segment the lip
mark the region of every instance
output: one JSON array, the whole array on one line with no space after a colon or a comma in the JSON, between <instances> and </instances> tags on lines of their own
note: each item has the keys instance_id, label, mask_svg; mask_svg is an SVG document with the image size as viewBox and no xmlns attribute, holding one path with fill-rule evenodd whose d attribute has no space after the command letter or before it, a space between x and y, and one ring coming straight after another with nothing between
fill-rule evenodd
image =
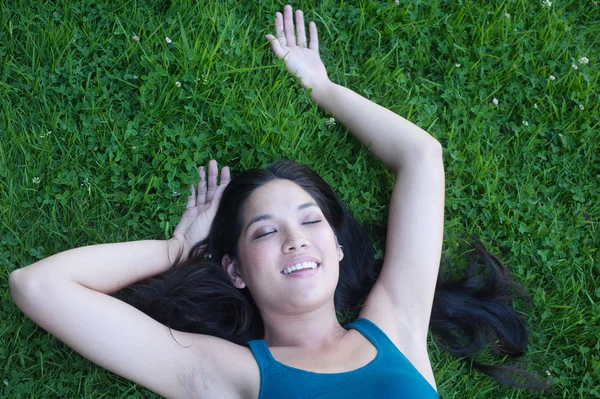
<instances>
[{"instance_id":1,"label":"lip","mask_svg":"<svg viewBox=\"0 0 600 399\"><path fill-rule=\"evenodd\" d=\"M321 264L317 258L309 256L302 256L300 257L296 257L292 259L281 269L280 273L283 274L283 271L294 264L306 262L313 262L317 264L318 268Z\"/></svg>"},{"instance_id":2,"label":"lip","mask_svg":"<svg viewBox=\"0 0 600 399\"><path fill-rule=\"evenodd\" d=\"M284 273L284 277L298 278L302 278L309 277L319 272L319 265L317 268L313 269L309 268L298 271L293 272L286 275Z\"/></svg>"}]
</instances>

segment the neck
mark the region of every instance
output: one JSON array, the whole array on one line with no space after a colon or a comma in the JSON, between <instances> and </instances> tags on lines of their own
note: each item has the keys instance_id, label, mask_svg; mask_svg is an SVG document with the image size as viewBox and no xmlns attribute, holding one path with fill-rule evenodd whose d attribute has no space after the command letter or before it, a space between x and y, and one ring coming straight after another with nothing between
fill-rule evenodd
<instances>
[{"instance_id":1,"label":"neck","mask_svg":"<svg viewBox=\"0 0 600 399\"><path fill-rule=\"evenodd\" d=\"M265 330L265 335L264 339L269 347L301 347L307 349L316 349L328 346L337 341L347 332L338 322L333 304L329 307L319 309L304 313L294 314L278 314L276 313L262 314Z\"/></svg>"}]
</instances>

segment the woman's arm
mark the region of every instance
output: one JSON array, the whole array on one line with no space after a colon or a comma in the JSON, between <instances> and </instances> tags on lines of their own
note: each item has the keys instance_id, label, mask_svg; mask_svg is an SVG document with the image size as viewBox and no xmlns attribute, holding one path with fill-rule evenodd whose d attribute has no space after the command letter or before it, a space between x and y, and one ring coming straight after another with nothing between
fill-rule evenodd
<instances>
[{"instance_id":1,"label":"woman's arm","mask_svg":"<svg viewBox=\"0 0 600 399\"><path fill-rule=\"evenodd\" d=\"M56 255L43 264L39 263L12 273L9 279L11 294L18 307L37 324L84 357L106 369L168 398L217 397L241 397L259 377L259 371L245 365L253 365L251 352L220 338L169 329L128 304L90 288L76 281L90 281L96 290L113 291L129 279L151 274L169 266L166 258L165 241L139 241L81 248Z\"/></svg>"},{"instance_id":2,"label":"woman's arm","mask_svg":"<svg viewBox=\"0 0 600 399\"><path fill-rule=\"evenodd\" d=\"M138 281L164 272L168 269L182 247L181 242L174 240L146 240L140 241L93 245L72 249L51 256L22 269L18 269L11 273L10 278L12 280L11 289L18 291L20 282L30 279L40 279L47 280L56 279L75 282L87 288L106 294L111 294L126 286Z\"/></svg>"},{"instance_id":3,"label":"woman's arm","mask_svg":"<svg viewBox=\"0 0 600 399\"><path fill-rule=\"evenodd\" d=\"M190 245L203 239L217 210L224 187L229 182L229 171L222 171L220 190L216 188L216 161L209 164L209 178L208 191L204 184L204 172L199 170L201 178L197 199L193 187L183 216L175 231L173 239L164 241L154 240L95 245L65 251L13 272L9 276L10 292L17 306L37 324L88 359L111 371L167 397L212 397L214 390L224 392L229 397L242 390L248 380L234 374L236 361L245 354L234 345L217 338L171 330L131 306L108 295L134 282L167 271L181 248L186 252ZM223 357L224 352L232 355Z\"/></svg>"},{"instance_id":4,"label":"woman's arm","mask_svg":"<svg viewBox=\"0 0 600 399\"><path fill-rule=\"evenodd\" d=\"M208 167L208 185L204 167L199 167L200 182L197 189L198 195L193 186L180 222L175 228L173 236L170 240L149 240L95 245L73 249L48 257L29 266L15 271L11 275L14 289L18 289L18 283L30 279L56 279L74 282L100 293L111 294L135 282L167 271L181 251L184 260L192 246L206 237L225 187L230 182L230 172L228 167L224 167L221 172L220 186L217 186L218 167L216 161L210 160Z\"/></svg>"},{"instance_id":5,"label":"woman's arm","mask_svg":"<svg viewBox=\"0 0 600 399\"><path fill-rule=\"evenodd\" d=\"M312 90L311 96L321 107L329 111L358 139L366 146L370 146L371 152L382 162L394 172L398 172L402 166L415 162L420 163L423 158L422 153L431 151L441 153L441 146L438 141L422 129L404 118L385 108L361 96L355 92L343 86L330 82L322 82Z\"/></svg>"}]
</instances>

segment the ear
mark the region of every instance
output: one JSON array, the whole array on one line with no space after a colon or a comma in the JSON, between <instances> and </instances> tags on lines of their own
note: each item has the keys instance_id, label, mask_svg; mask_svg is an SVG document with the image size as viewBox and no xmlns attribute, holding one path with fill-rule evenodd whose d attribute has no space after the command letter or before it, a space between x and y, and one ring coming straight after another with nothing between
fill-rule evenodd
<instances>
[{"instance_id":1,"label":"ear","mask_svg":"<svg viewBox=\"0 0 600 399\"><path fill-rule=\"evenodd\" d=\"M337 250L338 258L338 262L342 260L344 258L344 254L343 249L342 247L338 245Z\"/></svg>"},{"instance_id":2,"label":"ear","mask_svg":"<svg viewBox=\"0 0 600 399\"><path fill-rule=\"evenodd\" d=\"M338 262L342 260L344 258L344 254L343 249L339 244L337 237L338 236L335 236L336 246L337 248Z\"/></svg>"},{"instance_id":3,"label":"ear","mask_svg":"<svg viewBox=\"0 0 600 399\"><path fill-rule=\"evenodd\" d=\"M229 277L232 283L236 288L241 289L245 288L246 284L242 277L237 265L230 257L229 255L224 255L221 262L222 267Z\"/></svg>"}]
</instances>

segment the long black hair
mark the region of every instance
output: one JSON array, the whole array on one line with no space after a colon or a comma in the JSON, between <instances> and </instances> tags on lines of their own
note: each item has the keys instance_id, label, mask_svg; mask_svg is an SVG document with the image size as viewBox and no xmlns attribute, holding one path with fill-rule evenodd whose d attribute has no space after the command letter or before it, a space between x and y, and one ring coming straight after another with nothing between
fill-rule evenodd
<instances>
[{"instance_id":1,"label":"long black hair","mask_svg":"<svg viewBox=\"0 0 600 399\"><path fill-rule=\"evenodd\" d=\"M245 205L250 195L258 188L274 179L286 179L294 182L307 192L317 203L344 249L345 255L340 263L339 281L334 294L335 310L356 319L362 304L380 273L383 261L376 259L373 245L362 225L356 220L325 181L312 169L289 160L280 160L266 167L246 170L230 181L224 192L207 238L194 246L185 260L179 255L167 272L133 284L113 294L168 327L181 331L213 335L245 346L248 340L264 338L264 327L260 313L247 288L237 289L221 266L221 259L226 254L233 258L237 256ZM453 354L468 359L474 358L490 344L498 353L515 357L525 354L528 339L525 317L511 306L515 295L526 293L510 277L507 267L496 257L488 252L476 237L471 236L473 247L469 269L464 276L456 278L444 267L438 279L431 317L430 328L439 346ZM544 384L532 374L515 367L495 366L472 362L473 366L498 380L513 386L532 388L545 388Z\"/></svg>"}]
</instances>

